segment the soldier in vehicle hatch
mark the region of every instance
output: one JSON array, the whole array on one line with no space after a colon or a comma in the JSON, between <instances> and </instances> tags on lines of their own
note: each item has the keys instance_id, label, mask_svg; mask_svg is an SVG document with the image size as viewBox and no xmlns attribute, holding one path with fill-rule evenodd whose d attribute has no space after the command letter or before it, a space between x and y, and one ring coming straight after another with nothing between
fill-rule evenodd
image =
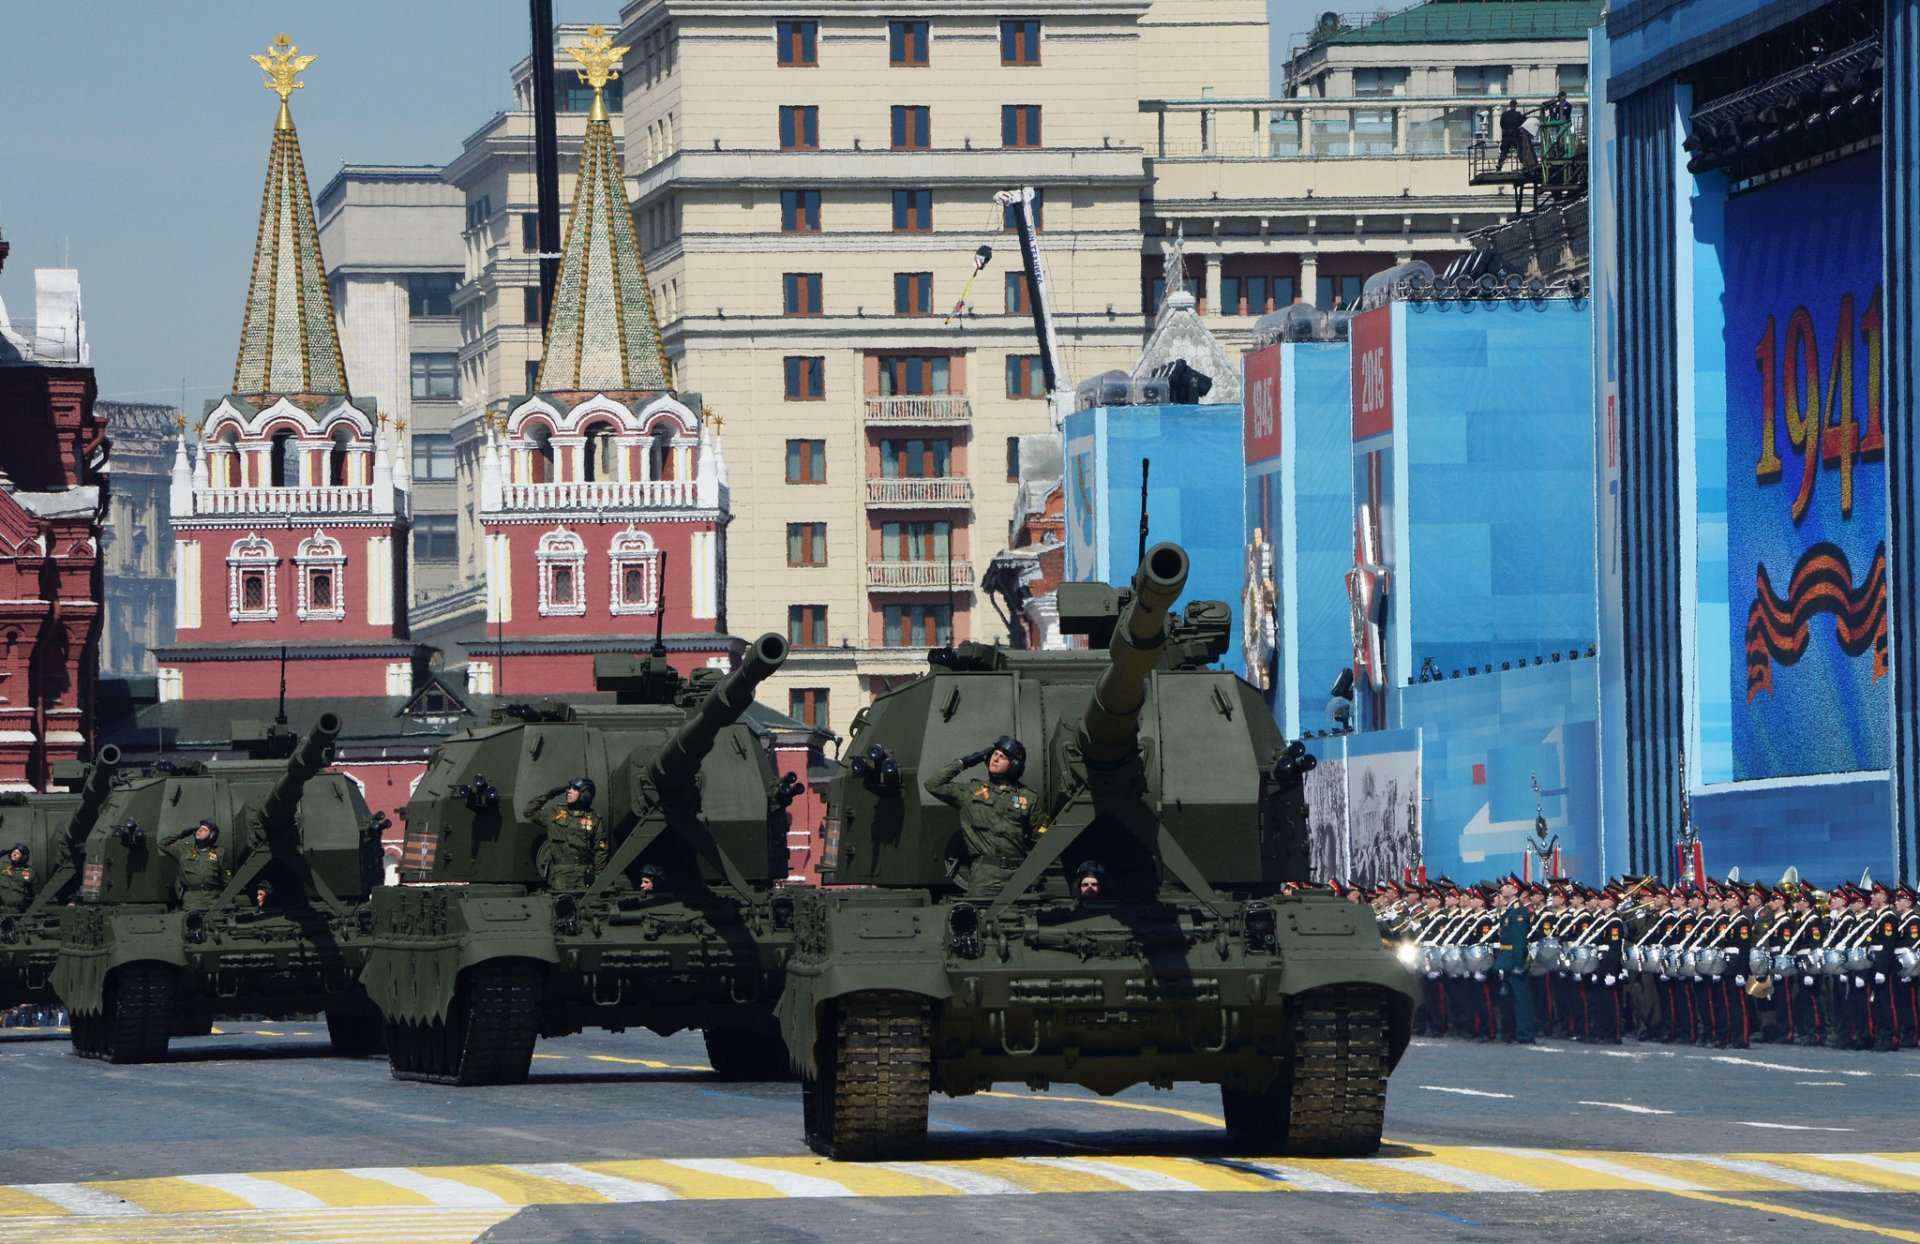
<instances>
[{"instance_id":1,"label":"soldier in vehicle hatch","mask_svg":"<svg viewBox=\"0 0 1920 1244\"><path fill-rule=\"evenodd\" d=\"M176 834L163 847L176 860L178 894L184 907L190 910L212 907L228 881L227 863L218 847L219 828L211 819L202 819L191 830Z\"/></svg>"},{"instance_id":2,"label":"soldier in vehicle hatch","mask_svg":"<svg viewBox=\"0 0 1920 1244\"><path fill-rule=\"evenodd\" d=\"M560 890L585 890L607 862L609 854L607 832L601 818L591 810L597 787L583 775L532 799L523 811L524 818L542 825L546 829L550 858L548 878L551 887ZM551 806L563 800L558 808Z\"/></svg>"},{"instance_id":3,"label":"soldier in vehicle hatch","mask_svg":"<svg viewBox=\"0 0 1920 1244\"><path fill-rule=\"evenodd\" d=\"M30 904L37 887L30 866L29 848L23 843L17 843L12 846L4 866L0 868L0 912L13 913L24 912Z\"/></svg>"},{"instance_id":4,"label":"soldier in vehicle hatch","mask_svg":"<svg viewBox=\"0 0 1920 1244\"><path fill-rule=\"evenodd\" d=\"M990 746L948 763L924 782L928 793L959 810L963 837L968 853L966 887L973 894L995 891L1004 886L1022 862L1037 835L1045 832L1037 794L1019 782L1027 756L1023 743L1003 735ZM959 775L966 769L985 761L988 770L986 778L962 781Z\"/></svg>"}]
</instances>

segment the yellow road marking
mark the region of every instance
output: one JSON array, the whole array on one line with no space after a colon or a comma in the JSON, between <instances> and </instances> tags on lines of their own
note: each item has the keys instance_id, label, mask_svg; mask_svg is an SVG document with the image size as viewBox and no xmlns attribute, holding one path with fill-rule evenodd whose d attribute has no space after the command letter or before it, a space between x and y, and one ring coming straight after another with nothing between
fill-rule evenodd
<instances>
[{"instance_id":1,"label":"yellow road marking","mask_svg":"<svg viewBox=\"0 0 1920 1244\"><path fill-rule=\"evenodd\" d=\"M1743 1191L1788 1192L1801 1191L1784 1183L1748 1173L1732 1171L1705 1163L1692 1162L1688 1160L1621 1152L1608 1155L1609 1160L1626 1167L1644 1170L1671 1178L1701 1185L1708 1191Z\"/></svg>"},{"instance_id":2,"label":"yellow road marking","mask_svg":"<svg viewBox=\"0 0 1920 1244\"><path fill-rule=\"evenodd\" d=\"M1920 1192L1920 1179L1862 1163L1835 1161L1796 1153L1744 1154L1731 1155L1745 1159L1763 1160L1782 1166L1829 1176L1864 1186L1910 1193ZM1873 1156L1911 1161L1914 1156L1882 1153Z\"/></svg>"},{"instance_id":3,"label":"yellow road marking","mask_svg":"<svg viewBox=\"0 0 1920 1244\"><path fill-rule=\"evenodd\" d=\"M253 1031L253 1035L268 1037L277 1037L285 1035L278 1031L272 1030L257 1029Z\"/></svg>"},{"instance_id":4,"label":"yellow road marking","mask_svg":"<svg viewBox=\"0 0 1920 1244\"><path fill-rule=\"evenodd\" d=\"M1273 1180L1262 1176L1192 1159L1151 1156L1102 1155L1097 1158L1103 1163L1171 1177L1195 1184L1205 1191L1238 1192L1272 1192L1280 1188Z\"/></svg>"},{"instance_id":5,"label":"yellow road marking","mask_svg":"<svg viewBox=\"0 0 1920 1244\"><path fill-rule=\"evenodd\" d=\"M1625 1187L1637 1187L1608 1176L1545 1160L1518 1157L1465 1147L1437 1146L1415 1148L1405 1156L1428 1159L1466 1171L1513 1180L1543 1191L1580 1191L1615 1190Z\"/></svg>"},{"instance_id":6,"label":"yellow road marking","mask_svg":"<svg viewBox=\"0 0 1920 1244\"><path fill-rule=\"evenodd\" d=\"M1042 1103L1070 1103L1149 1112L1170 1116L1213 1127L1224 1127L1224 1119L1218 1116L1168 1107L1136 1102L1066 1095L1058 1096L990 1091L982 1091L976 1096Z\"/></svg>"},{"instance_id":7,"label":"yellow road marking","mask_svg":"<svg viewBox=\"0 0 1920 1244\"><path fill-rule=\"evenodd\" d=\"M685 1199L702 1200L726 1200L779 1198L785 1195L770 1185L676 1166L658 1158L626 1161L581 1163L585 1168L664 1187Z\"/></svg>"},{"instance_id":8,"label":"yellow road marking","mask_svg":"<svg viewBox=\"0 0 1920 1244\"><path fill-rule=\"evenodd\" d=\"M537 1060L567 1060L572 1056L556 1054L541 1053L535 1052L530 1057Z\"/></svg>"},{"instance_id":9,"label":"yellow road marking","mask_svg":"<svg viewBox=\"0 0 1920 1244\"><path fill-rule=\"evenodd\" d=\"M1911 1231L1794 1208L1773 1203L1721 1196L1703 1192L1669 1191L1668 1195L1723 1205L1734 1206L1819 1224L1903 1241L1920 1242L1920 1232Z\"/></svg>"},{"instance_id":10,"label":"yellow road marking","mask_svg":"<svg viewBox=\"0 0 1920 1244\"><path fill-rule=\"evenodd\" d=\"M1404 1194L1460 1191L1457 1186L1408 1171L1393 1169L1389 1161L1376 1164L1329 1159L1282 1158L1266 1163L1280 1169L1296 1169L1381 1193Z\"/></svg>"},{"instance_id":11,"label":"yellow road marking","mask_svg":"<svg viewBox=\"0 0 1920 1244\"><path fill-rule=\"evenodd\" d=\"M516 1170L506 1165L472 1165L431 1168L432 1175L489 1192L514 1205L606 1203L609 1199L592 1190Z\"/></svg>"},{"instance_id":12,"label":"yellow road marking","mask_svg":"<svg viewBox=\"0 0 1920 1244\"><path fill-rule=\"evenodd\" d=\"M251 1172L255 1177L280 1183L315 1196L335 1207L394 1206L429 1206L431 1201L420 1194L381 1181L348 1174L340 1170L312 1170L288 1172Z\"/></svg>"},{"instance_id":13,"label":"yellow road marking","mask_svg":"<svg viewBox=\"0 0 1920 1244\"><path fill-rule=\"evenodd\" d=\"M59 1215L68 1213L63 1207L37 1196L10 1187L0 1186L0 1216Z\"/></svg>"},{"instance_id":14,"label":"yellow road marking","mask_svg":"<svg viewBox=\"0 0 1920 1244\"><path fill-rule=\"evenodd\" d=\"M911 1175L856 1163L838 1163L815 1157L767 1157L741 1160L744 1164L767 1170L827 1179L845 1186L859 1196L902 1197L957 1194L955 1189Z\"/></svg>"},{"instance_id":15,"label":"yellow road marking","mask_svg":"<svg viewBox=\"0 0 1920 1244\"><path fill-rule=\"evenodd\" d=\"M162 1177L107 1181L89 1181L79 1185L134 1203L150 1213L180 1213L250 1209L250 1204L243 1199L223 1191L182 1180Z\"/></svg>"},{"instance_id":16,"label":"yellow road marking","mask_svg":"<svg viewBox=\"0 0 1920 1244\"><path fill-rule=\"evenodd\" d=\"M644 1066L653 1069L684 1070L704 1072L711 1072L714 1068L704 1065L687 1065L673 1064L657 1060L626 1057L602 1054L588 1055L591 1060L620 1064Z\"/></svg>"}]
</instances>

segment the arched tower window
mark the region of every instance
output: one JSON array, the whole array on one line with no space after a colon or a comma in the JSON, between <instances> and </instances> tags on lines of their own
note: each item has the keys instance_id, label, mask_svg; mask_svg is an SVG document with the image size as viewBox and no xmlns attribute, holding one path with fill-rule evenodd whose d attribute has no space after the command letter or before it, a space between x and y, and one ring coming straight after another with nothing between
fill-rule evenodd
<instances>
[{"instance_id":1,"label":"arched tower window","mask_svg":"<svg viewBox=\"0 0 1920 1244\"><path fill-rule=\"evenodd\" d=\"M651 435L648 451L649 467L649 478L655 480L671 480L675 478L675 456L673 442L673 430L668 424L663 423L656 425Z\"/></svg>"},{"instance_id":2,"label":"arched tower window","mask_svg":"<svg viewBox=\"0 0 1920 1244\"><path fill-rule=\"evenodd\" d=\"M217 476L211 481L215 487L239 488L243 483L241 460L238 448L238 430L230 426L222 432L218 442L221 450L216 457Z\"/></svg>"},{"instance_id":3,"label":"arched tower window","mask_svg":"<svg viewBox=\"0 0 1920 1244\"><path fill-rule=\"evenodd\" d=\"M588 482L603 482L619 479L618 462L619 449L613 425L598 421L585 430L583 479Z\"/></svg>"},{"instance_id":4,"label":"arched tower window","mask_svg":"<svg viewBox=\"0 0 1920 1244\"><path fill-rule=\"evenodd\" d=\"M527 478L529 483L538 484L555 482L554 453L549 429L541 425L534 425L529 429L528 436L529 445Z\"/></svg>"},{"instance_id":5,"label":"arched tower window","mask_svg":"<svg viewBox=\"0 0 1920 1244\"><path fill-rule=\"evenodd\" d=\"M539 611L542 616L582 616L586 612L584 575L585 545L578 535L561 526L541 537L536 552L539 574Z\"/></svg>"},{"instance_id":6,"label":"arched tower window","mask_svg":"<svg viewBox=\"0 0 1920 1244\"><path fill-rule=\"evenodd\" d=\"M346 486L349 481L348 477L352 436L347 428L341 427L334 432L328 462L328 481L331 486L338 487Z\"/></svg>"},{"instance_id":7,"label":"arched tower window","mask_svg":"<svg viewBox=\"0 0 1920 1244\"><path fill-rule=\"evenodd\" d=\"M611 567L610 614L615 615L656 614L661 606L660 554L648 533L630 526L613 538L608 552Z\"/></svg>"},{"instance_id":8,"label":"arched tower window","mask_svg":"<svg viewBox=\"0 0 1920 1244\"><path fill-rule=\"evenodd\" d=\"M281 430L272 435L269 453L269 485L276 488L293 486L298 481L298 465L294 449L295 434L289 430Z\"/></svg>"},{"instance_id":9,"label":"arched tower window","mask_svg":"<svg viewBox=\"0 0 1920 1244\"><path fill-rule=\"evenodd\" d=\"M302 621L343 619L345 615L345 557L338 541L317 529L296 550L297 615Z\"/></svg>"},{"instance_id":10,"label":"arched tower window","mask_svg":"<svg viewBox=\"0 0 1920 1244\"><path fill-rule=\"evenodd\" d=\"M270 542L250 532L231 546L228 559L229 573L229 615L232 622L277 621L277 569L279 561Z\"/></svg>"}]
</instances>

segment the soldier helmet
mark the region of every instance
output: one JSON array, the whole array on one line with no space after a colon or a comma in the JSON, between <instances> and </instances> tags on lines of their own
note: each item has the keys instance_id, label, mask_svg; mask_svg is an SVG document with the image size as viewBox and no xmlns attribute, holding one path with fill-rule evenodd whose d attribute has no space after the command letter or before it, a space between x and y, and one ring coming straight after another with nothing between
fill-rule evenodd
<instances>
[{"instance_id":1,"label":"soldier helmet","mask_svg":"<svg viewBox=\"0 0 1920 1244\"><path fill-rule=\"evenodd\" d=\"M650 863L643 866L640 871L640 876L644 879L650 879L657 883L664 880L664 871L656 865Z\"/></svg>"},{"instance_id":2,"label":"soldier helmet","mask_svg":"<svg viewBox=\"0 0 1920 1244\"><path fill-rule=\"evenodd\" d=\"M1003 735L996 739L992 745L991 750L1000 752L1006 755L1012 767L1012 775L1016 780L1023 774L1027 756L1026 749L1021 742L1009 735Z\"/></svg>"},{"instance_id":3,"label":"soldier helmet","mask_svg":"<svg viewBox=\"0 0 1920 1244\"><path fill-rule=\"evenodd\" d=\"M580 775L571 780L568 784L568 788L579 792L582 803L591 803L596 795L597 789L594 782L589 778Z\"/></svg>"},{"instance_id":4,"label":"soldier helmet","mask_svg":"<svg viewBox=\"0 0 1920 1244\"><path fill-rule=\"evenodd\" d=\"M219 833L219 828L211 819L202 818L195 827L195 834L196 838L199 829L204 828L209 832L208 842L217 840Z\"/></svg>"},{"instance_id":5,"label":"soldier helmet","mask_svg":"<svg viewBox=\"0 0 1920 1244\"><path fill-rule=\"evenodd\" d=\"M263 878L256 883L253 887L254 893L263 893L270 897L274 892L274 888L271 881Z\"/></svg>"},{"instance_id":6,"label":"soldier helmet","mask_svg":"<svg viewBox=\"0 0 1920 1244\"><path fill-rule=\"evenodd\" d=\"M14 854L18 854L21 858L22 863L28 862L30 858L30 850L26 843L22 842L16 842L9 850L9 859Z\"/></svg>"},{"instance_id":7,"label":"soldier helmet","mask_svg":"<svg viewBox=\"0 0 1920 1244\"><path fill-rule=\"evenodd\" d=\"M1089 876L1102 877L1106 874L1106 869L1098 860L1088 859L1079 864L1073 873L1076 881Z\"/></svg>"}]
</instances>

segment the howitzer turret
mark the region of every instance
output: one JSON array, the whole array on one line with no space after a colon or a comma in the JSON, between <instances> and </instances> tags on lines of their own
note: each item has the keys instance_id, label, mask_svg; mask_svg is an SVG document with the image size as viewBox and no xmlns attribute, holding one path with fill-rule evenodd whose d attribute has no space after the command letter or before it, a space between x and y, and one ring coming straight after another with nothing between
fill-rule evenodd
<instances>
[{"instance_id":1,"label":"howitzer turret","mask_svg":"<svg viewBox=\"0 0 1920 1244\"><path fill-rule=\"evenodd\" d=\"M1168 634L1168 611L1183 589L1190 569L1187 555L1179 546L1164 542L1149 549L1133 579L1133 596L1114 628L1109 648L1109 663L1096 682L1081 729L1082 755L1091 766L1109 768L1121 763L1135 748L1148 675L1157 667Z\"/></svg>"},{"instance_id":2,"label":"howitzer turret","mask_svg":"<svg viewBox=\"0 0 1920 1244\"><path fill-rule=\"evenodd\" d=\"M121 751L109 743L100 748L80 790L80 802L67 823L64 836L69 851L77 857L84 852L86 839L95 824L112 788L112 783L121 763Z\"/></svg>"},{"instance_id":3,"label":"howitzer turret","mask_svg":"<svg viewBox=\"0 0 1920 1244\"><path fill-rule=\"evenodd\" d=\"M648 780L662 792L689 788L722 730L735 723L753 702L756 688L781 668L787 656L788 642L777 633L765 633L748 648L739 667L719 682L700 704L692 716L675 730L647 768Z\"/></svg>"},{"instance_id":4,"label":"howitzer turret","mask_svg":"<svg viewBox=\"0 0 1920 1244\"><path fill-rule=\"evenodd\" d=\"M300 741L287 761L285 773L274 785L261 806L261 818L268 832L292 827L294 814L298 808L303 788L331 762L333 744L341 731L341 720L334 713L323 713L314 726Z\"/></svg>"}]
</instances>

